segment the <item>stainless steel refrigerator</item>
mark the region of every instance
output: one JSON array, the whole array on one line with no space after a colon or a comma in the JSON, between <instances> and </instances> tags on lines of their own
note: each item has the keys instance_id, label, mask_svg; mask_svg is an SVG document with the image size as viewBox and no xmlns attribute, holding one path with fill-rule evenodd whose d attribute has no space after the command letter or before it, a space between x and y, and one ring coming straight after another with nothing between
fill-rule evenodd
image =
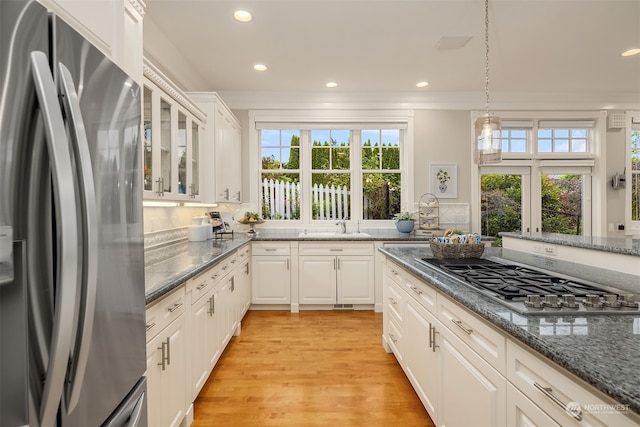
<instances>
[{"instance_id":1,"label":"stainless steel refrigerator","mask_svg":"<svg viewBox=\"0 0 640 427\"><path fill-rule=\"evenodd\" d=\"M145 337L145 314L141 169L141 87L67 24L32 0L0 0L0 427L23 426L146 426Z\"/></svg>"}]
</instances>

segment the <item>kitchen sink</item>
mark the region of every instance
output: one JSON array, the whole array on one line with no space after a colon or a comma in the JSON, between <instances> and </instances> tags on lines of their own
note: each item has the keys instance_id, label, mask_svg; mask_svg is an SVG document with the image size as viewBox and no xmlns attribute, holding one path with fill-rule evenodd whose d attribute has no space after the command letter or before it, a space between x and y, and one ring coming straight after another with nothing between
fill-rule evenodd
<instances>
[{"instance_id":1,"label":"kitchen sink","mask_svg":"<svg viewBox=\"0 0 640 427\"><path fill-rule=\"evenodd\" d=\"M368 238L373 237L367 233L349 233L327 232L301 232L297 237L304 238L332 239L343 239L364 238Z\"/></svg>"}]
</instances>

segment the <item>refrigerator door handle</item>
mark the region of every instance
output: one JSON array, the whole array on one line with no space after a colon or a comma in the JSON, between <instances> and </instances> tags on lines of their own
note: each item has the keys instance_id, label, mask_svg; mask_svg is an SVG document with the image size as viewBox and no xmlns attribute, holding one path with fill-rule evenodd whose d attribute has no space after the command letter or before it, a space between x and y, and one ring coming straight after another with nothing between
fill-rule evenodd
<instances>
[{"instance_id":1,"label":"refrigerator door handle","mask_svg":"<svg viewBox=\"0 0 640 427\"><path fill-rule=\"evenodd\" d=\"M128 423L126 427L139 427L141 417L143 412L146 394L147 393L143 393L138 400L133 410Z\"/></svg>"},{"instance_id":2,"label":"refrigerator door handle","mask_svg":"<svg viewBox=\"0 0 640 427\"><path fill-rule=\"evenodd\" d=\"M66 371L71 347L74 318L74 310L78 285L78 242L76 204L72 163L62 114L58 101L58 97L46 54L39 51L35 51L30 54L32 76L43 119L48 149L51 161L52 179L56 217L56 227L58 235L58 257L59 267L56 274L57 287L55 299L55 311L52 331L50 352L39 408L40 425L55 425L59 403L63 393Z\"/></svg>"},{"instance_id":3,"label":"refrigerator door handle","mask_svg":"<svg viewBox=\"0 0 640 427\"><path fill-rule=\"evenodd\" d=\"M64 64L58 63L62 104L66 115L70 137L78 169L77 173L80 186L82 221L82 245L83 251L82 294L75 347L73 351L68 380L70 384L67 389L66 402L66 409L69 414L74 410L78 402L86 368L93 329L95 311L97 287L98 241L98 227L96 195L87 136L78 96L71 73Z\"/></svg>"}]
</instances>

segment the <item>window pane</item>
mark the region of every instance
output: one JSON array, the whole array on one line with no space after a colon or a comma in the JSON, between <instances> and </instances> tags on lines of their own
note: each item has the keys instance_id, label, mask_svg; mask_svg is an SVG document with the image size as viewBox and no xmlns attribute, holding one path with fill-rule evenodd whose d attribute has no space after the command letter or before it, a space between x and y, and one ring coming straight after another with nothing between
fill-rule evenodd
<instances>
[{"instance_id":1,"label":"window pane","mask_svg":"<svg viewBox=\"0 0 640 427\"><path fill-rule=\"evenodd\" d=\"M348 146L340 146L332 148L332 169L337 170L350 170L350 150Z\"/></svg>"},{"instance_id":2,"label":"window pane","mask_svg":"<svg viewBox=\"0 0 640 427\"><path fill-rule=\"evenodd\" d=\"M363 140L362 155L362 169L367 170L378 170L380 167L380 157L379 144L369 139Z\"/></svg>"},{"instance_id":3,"label":"window pane","mask_svg":"<svg viewBox=\"0 0 640 427\"><path fill-rule=\"evenodd\" d=\"M571 143L571 152L586 152L586 140L584 139L573 139Z\"/></svg>"},{"instance_id":4,"label":"window pane","mask_svg":"<svg viewBox=\"0 0 640 427\"><path fill-rule=\"evenodd\" d=\"M501 143L502 147L503 148L501 148L503 152L510 152L509 139L505 139L507 138L503 139L502 139Z\"/></svg>"},{"instance_id":5,"label":"window pane","mask_svg":"<svg viewBox=\"0 0 640 427\"><path fill-rule=\"evenodd\" d=\"M282 164L284 169L299 169L300 165L299 158L299 147L291 147L293 148L283 150L283 157L286 161Z\"/></svg>"},{"instance_id":6,"label":"window pane","mask_svg":"<svg viewBox=\"0 0 640 427\"><path fill-rule=\"evenodd\" d=\"M269 219L285 219L289 220L300 219L300 201L299 174L286 174L262 173L260 186L261 206L262 217Z\"/></svg>"},{"instance_id":7,"label":"window pane","mask_svg":"<svg viewBox=\"0 0 640 427\"><path fill-rule=\"evenodd\" d=\"M513 138L522 139L526 139L527 137L527 131L523 129L512 129L511 132L510 137Z\"/></svg>"},{"instance_id":8,"label":"window pane","mask_svg":"<svg viewBox=\"0 0 640 427\"><path fill-rule=\"evenodd\" d=\"M512 140L511 148L511 152L523 153L526 152L526 140L517 139L513 139L515 140Z\"/></svg>"},{"instance_id":9,"label":"window pane","mask_svg":"<svg viewBox=\"0 0 640 427\"><path fill-rule=\"evenodd\" d=\"M551 129L539 129L538 132L538 138L548 139L552 137L552 133Z\"/></svg>"},{"instance_id":10,"label":"window pane","mask_svg":"<svg viewBox=\"0 0 640 427\"><path fill-rule=\"evenodd\" d=\"M280 130L272 130L262 129L261 132L261 142L262 146L280 146Z\"/></svg>"},{"instance_id":11,"label":"window pane","mask_svg":"<svg viewBox=\"0 0 640 427\"><path fill-rule=\"evenodd\" d=\"M400 150L399 146L393 146L391 147L382 147L382 169L389 170L400 170Z\"/></svg>"},{"instance_id":12,"label":"window pane","mask_svg":"<svg viewBox=\"0 0 640 427\"><path fill-rule=\"evenodd\" d=\"M321 143L314 140L312 150L312 164L311 166L313 170L330 170L330 147L327 142ZM320 145L325 144L327 145Z\"/></svg>"},{"instance_id":13,"label":"window pane","mask_svg":"<svg viewBox=\"0 0 640 427\"><path fill-rule=\"evenodd\" d=\"M482 235L497 237L499 232L503 231L518 232L522 230L522 175L496 175L481 175L481 231Z\"/></svg>"},{"instance_id":14,"label":"window pane","mask_svg":"<svg viewBox=\"0 0 640 427\"><path fill-rule=\"evenodd\" d=\"M582 197L583 179L581 175L543 175L541 181L542 195L541 193L542 203L542 231L545 232L582 235L582 222L583 218L582 209Z\"/></svg>"},{"instance_id":15,"label":"window pane","mask_svg":"<svg viewBox=\"0 0 640 427\"><path fill-rule=\"evenodd\" d=\"M545 139L539 139L538 142L538 151L541 152L552 152L552 144L551 140Z\"/></svg>"},{"instance_id":16,"label":"window pane","mask_svg":"<svg viewBox=\"0 0 640 427\"><path fill-rule=\"evenodd\" d=\"M553 130L554 136L554 138L568 138L569 136L569 130L567 129L555 129Z\"/></svg>"},{"instance_id":17,"label":"window pane","mask_svg":"<svg viewBox=\"0 0 640 427\"><path fill-rule=\"evenodd\" d=\"M554 151L557 152L569 152L569 141L566 139L556 139L554 142Z\"/></svg>"},{"instance_id":18,"label":"window pane","mask_svg":"<svg viewBox=\"0 0 640 427\"><path fill-rule=\"evenodd\" d=\"M401 174L397 173L365 173L363 176L363 219L391 219L396 214L400 212L401 206Z\"/></svg>"},{"instance_id":19,"label":"window pane","mask_svg":"<svg viewBox=\"0 0 640 427\"><path fill-rule=\"evenodd\" d=\"M280 169L281 164L280 159L280 148L262 148L262 169Z\"/></svg>"},{"instance_id":20,"label":"window pane","mask_svg":"<svg viewBox=\"0 0 640 427\"><path fill-rule=\"evenodd\" d=\"M577 138L586 139L587 135L587 130L585 129L572 129L571 132L571 137L573 138Z\"/></svg>"},{"instance_id":21,"label":"window pane","mask_svg":"<svg viewBox=\"0 0 640 427\"><path fill-rule=\"evenodd\" d=\"M312 218L315 220L333 220L346 218L350 218L351 200L351 195L350 174L346 173L337 174L325 173L316 173L312 175Z\"/></svg>"}]
</instances>

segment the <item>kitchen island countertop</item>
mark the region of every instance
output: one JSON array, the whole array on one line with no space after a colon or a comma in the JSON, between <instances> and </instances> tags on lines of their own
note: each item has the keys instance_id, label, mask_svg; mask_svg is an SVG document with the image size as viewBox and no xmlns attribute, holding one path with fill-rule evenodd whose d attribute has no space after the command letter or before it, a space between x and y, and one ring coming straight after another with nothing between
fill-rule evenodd
<instances>
[{"instance_id":1,"label":"kitchen island countertop","mask_svg":"<svg viewBox=\"0 0 640 427\"><path fill-rule=\"evenodd\" d=\"M458 280L454 279L435 268L429 268L417 262L415 258L432 257L431 251L428 247L381 248L380 251L415 275L485 319L499 329L559 365L640 415L640 329L640 315L620 315L554 316L525 315L516 312L484 296ZM496 248L486 248L484 257L501 256L500 250Z\"/></svg>"},{"instance_id":2,"label":"kitchen island countertop","mask_svg":"<svg viewBox=\"0 0 640 427\"><path fill-rule=\"evenodd\" d=\"M553 233L526 234L514 232L501 232L499 236L525 240L536 241L544 243L554 244L594 250L634 256L640 257L640 239L633 239L629 237L606 237L584 236Z\"/></svg>"}]
</instances>

